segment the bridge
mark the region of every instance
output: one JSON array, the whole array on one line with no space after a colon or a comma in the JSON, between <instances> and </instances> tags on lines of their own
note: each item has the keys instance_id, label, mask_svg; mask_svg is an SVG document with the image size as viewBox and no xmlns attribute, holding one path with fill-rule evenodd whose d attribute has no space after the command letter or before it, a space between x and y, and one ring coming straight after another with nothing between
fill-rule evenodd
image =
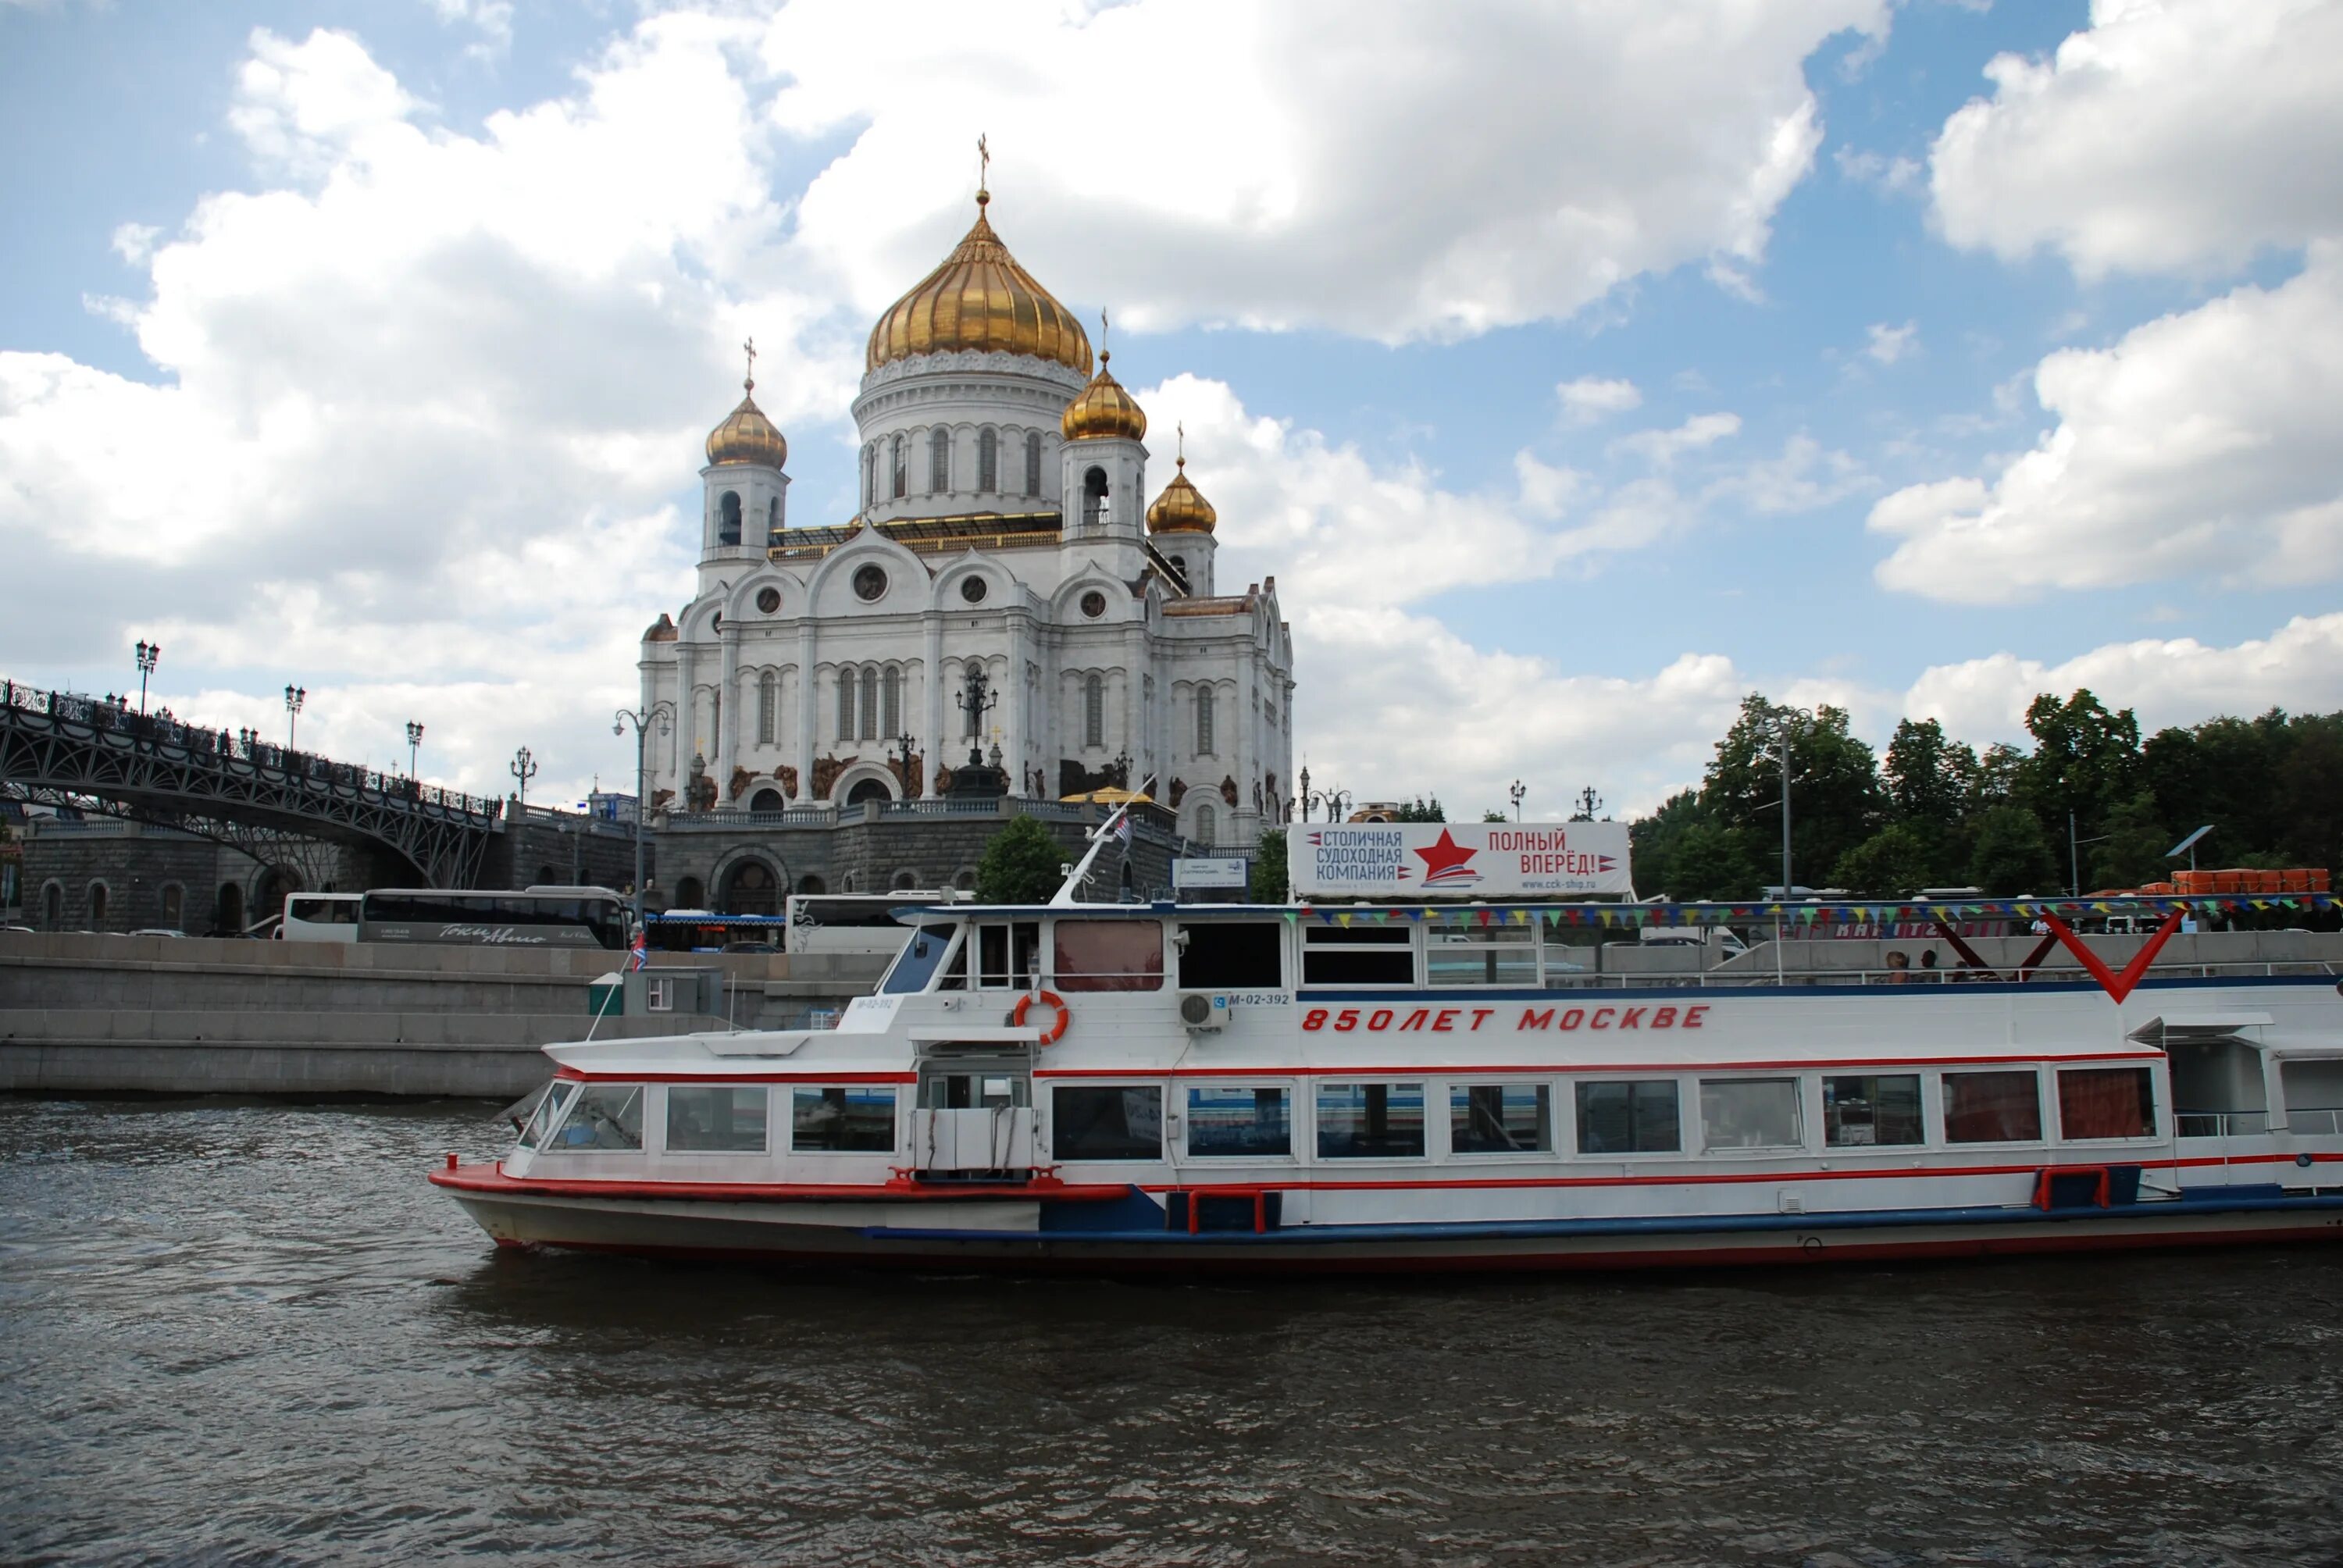
<instances>
[{"instance_id":1,"label":"bridge","mask_svg":"<svg viewBox=\"0 0 2343 1568\"><path fill-rule=\"evenodd\" d=\"M430 887L476 886L491 840L502 829L504 804L268 744L256 738L131 710L121 701L44 690L0 679L0 787L24 799L97 799L138 819L204 833L211 822L298 834L386 852Z\"/></svg>"}]
</instances>

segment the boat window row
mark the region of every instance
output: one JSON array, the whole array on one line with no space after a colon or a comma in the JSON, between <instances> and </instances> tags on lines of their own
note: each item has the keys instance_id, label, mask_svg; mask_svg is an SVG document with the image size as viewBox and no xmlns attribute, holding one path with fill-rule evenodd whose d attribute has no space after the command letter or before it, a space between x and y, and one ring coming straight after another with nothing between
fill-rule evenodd
<instances>
[{"instance_id":1,"label":"boat window row","mask_svg":"<svg viewBox=\"0 0 2343 1568\"><path fill-rule=\"evenodd\" d=\"M1179 925L1166 943L1165 921L1143 919L1062 919L1050 921L1001 920L975 920L957 944L951 924L925 924L914 930L880 989L891 995L926 990L1016 990L1044 983L1064 993L1113 991L1277 990L1289 987L1288 927L1281 920L1202 920ZM1381 921L1302 924L1299 928L1300 985L1342 989L1390 987L1554 989L1584 981L1589 950L1563 941L1559 930L1534 921L1459 928L1390 916Z\"/></svg>"},{"instance_id":2,"label":"boat window row","mask_svg":"<svg viewBox=\"0 0 2343 1568\"><path fill-rule=\"evenodd\" d=\"M1177 1084L1169 1093L1161 1082L1054 1086L1049 1099L1051 1158L1056 1161L1162 1161L1171 1141L1190 1159L1406 1160L1439 1156L1673 1155L2039 1143L2046 1141L2042 1072L2031 1067L1855 1074L1833 1073L1476 1081L1419 1079ZM897 1086L797 1085L783 1088L789 1151L799 1153L893 1153L899 1146ZM2159 1128L2153 1072L2128 1066L2055 1069L2047 1104L2062 1142L2154 1139ZM521 1133L521 1147L561 1151L645 1150L647 1085L556 1082ZM765 1153L773 1147L767 1085L670 1086L664 1091L662 1149L671 1152ZM939 1075L923 1087L922 1102L947 1109L1022 1104L1024 1080L976 1073Z\"/></svg>"}]
</instances>

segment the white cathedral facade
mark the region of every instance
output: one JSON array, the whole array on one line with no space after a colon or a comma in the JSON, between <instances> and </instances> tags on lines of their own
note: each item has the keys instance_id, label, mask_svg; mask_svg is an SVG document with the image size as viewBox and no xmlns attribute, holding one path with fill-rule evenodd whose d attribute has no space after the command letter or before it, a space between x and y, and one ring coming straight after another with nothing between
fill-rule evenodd
<instances>
[{"instance_id":1,"label":"white cathedral facade","mask_svg":"<svg viewBox=\"0 0 2343 1568\"><path fill-rule=\"evenodd\" d=\"M940 794L974 753L1004 774L1010 794L1053 799L1107 786L1141 788L1175 814L1179 831L1201 845L1246 850L1292 795L1292 643L1271 578L1227 592L1215 581L1216 513L1180 469L1149 503L1145 417L1071 315L1014 260L989 226L981 190L976 224L943 264L894 305L873 327L854 416L860 435L860 513L843 526L789 527L786 442L749 395L708 437L697 596L645 633L639 668L645 711L669 703L677 721L652 743L646 786L653 810L744 813L743 825L789 807Z\"/></svg>"}]
</instances>

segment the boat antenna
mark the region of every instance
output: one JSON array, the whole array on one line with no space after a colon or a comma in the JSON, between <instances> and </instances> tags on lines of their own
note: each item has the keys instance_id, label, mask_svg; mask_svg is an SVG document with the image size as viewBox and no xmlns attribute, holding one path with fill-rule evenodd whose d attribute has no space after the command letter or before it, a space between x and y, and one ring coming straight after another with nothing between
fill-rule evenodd
<instances>
[{"instance_id":1,"label":"boat antenna","mask_svg":"<svg viewBox=\"0 0 2343 1568\"><path fill-rule=\"evenodd\" d=\"M1139 789L1121 803L1089 836L1089 847L1081 859L1070 871L1064 882L1050 900L1050 908L1071 907L1080 901L1076 894L1108 839L1117 836L1135 799L1148 794L1154 782L1154 775L1150 775L1141 780Z\"/></svg>"}]
</instances>

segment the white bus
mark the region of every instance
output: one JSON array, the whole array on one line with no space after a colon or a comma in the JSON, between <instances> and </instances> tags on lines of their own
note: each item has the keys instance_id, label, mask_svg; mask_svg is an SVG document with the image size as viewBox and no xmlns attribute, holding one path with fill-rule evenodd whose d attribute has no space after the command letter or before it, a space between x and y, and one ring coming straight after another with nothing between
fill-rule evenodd
<instances>
[{"instance_id":1,"label":"white bus","mask_svg":"<svg viewBox=\"0 0 2343 1568\"><path fill-rule=\"evenodd\" d=\"M612 889L563 889L522 891L412 889L372 890L360 896L357 940L367 941L526 947L590 947L619 951L628 945L628 901Z\"/></svg>"},{"instance_id":2,"label":"white bus","mask_svg":"<svg viewBox=\"0 0 2343 1568\"><path fill-rule=\"evenodd\" d=\"M355 943L359 940L361 894L336 892L315 893L297 892L287 895L281 918L273 935L277 940Z\"/></svg>"}]
</instances>

